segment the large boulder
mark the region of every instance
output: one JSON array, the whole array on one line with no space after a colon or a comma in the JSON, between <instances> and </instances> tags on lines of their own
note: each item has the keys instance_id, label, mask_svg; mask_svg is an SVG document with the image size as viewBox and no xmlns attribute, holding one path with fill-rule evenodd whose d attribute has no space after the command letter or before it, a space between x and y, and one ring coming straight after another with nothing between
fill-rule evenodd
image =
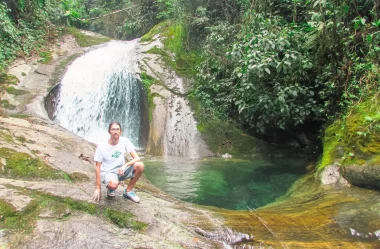
<instances>
[{"instance_id":1,"label":"large boulder","mask_svg":"<svg viewBox=\"0 0 380 249\"><path fill-rule=\"evenodd\" d=\"M323 169L329 165L335 164L340 166L340 174L352 184L357 186L380 189L380 110L379 106L373 103L377 103L377 97L373 96L350 110L348 115L336 121L327 128L324 135L323 144L323 155L319 167L319 172L324 172Z\"/></svg>"}]
</instances>

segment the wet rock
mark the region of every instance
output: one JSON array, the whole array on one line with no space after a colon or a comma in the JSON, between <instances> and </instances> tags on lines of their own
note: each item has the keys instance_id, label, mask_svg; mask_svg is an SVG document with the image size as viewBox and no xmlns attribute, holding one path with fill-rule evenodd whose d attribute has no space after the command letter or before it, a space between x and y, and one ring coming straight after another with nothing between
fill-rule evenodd
<instances>
[{"instance_id":1,"label":"wet rock","mask_svg":"<svg viewBox=\"0 0 380 249\"><path fill-rule=\"evenodd\" d=\"M371 188L376 189L380 189L380 167L378 166L372 166L362 165L360 166L354 165L352 166L346 166L341 168L341 172L344 177L352 184L357 186Z\"/></svg>"},{"instance_id":2,"label":"wet rock","mask_svg":"<svg viewBox=\"0 0 380 249\"><path fill-rule=\"evenodd\" d=\"M232 158L232 155L231 155L227 153L226 153L222 155L222 158Z\"/></svg>"},{"instance_id":3,"label":"wet rock","mask_svg":"<svg viewBox=\"0 0 380 249\"><path fill-rule=\"evenodd\" d=\"M42 64L35 70L36 71L34 72L39 74L48 76L53 72L54 68L52 65L46 65Z\"/></svg>"},{"instance_id":4,"label":"wet rock","mask_svg":"<svg viewBox=\"0 0 380 249\"><path fill-rule=\"evenodd\" d=\"M337 183L340 177L339 168L338 166L332 165L328 165L330 166L326 166L320 175L322 184L327 184L325 185Z\"/></svg>"},{"instance_id":5,"label":"wet rock","mask_svg":"<svg viewBox=\"0 0 380 249\"><path fill-rule=\"evenodd\" d=\"M39 217L44 218L53 218L60 219L65 217L71 214L71 210L67 207L62 208L64 209L57 210L53 210L49 208L43 209L40 214Z\"/></svg>"},{"instance_id":6,"label":"wet rock","mask_svg":"<svg viewBox=\"0 0 380 249\"><path fill-rule=\"evenodd\" d=\"M17 211L22 211L29 204L32 199L28 196L20 194L15 190L6 188L4 185L0 185L0 199L2 199L6 201L12 205L15 209Z\"/></svg>"}]
</instances>

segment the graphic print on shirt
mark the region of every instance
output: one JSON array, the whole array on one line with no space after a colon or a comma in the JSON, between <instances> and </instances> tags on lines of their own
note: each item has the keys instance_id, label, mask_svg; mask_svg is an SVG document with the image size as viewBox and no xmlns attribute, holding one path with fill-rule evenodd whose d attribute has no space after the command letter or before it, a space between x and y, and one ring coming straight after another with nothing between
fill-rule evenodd
<instances>
[{"instance_id":1,"label":"graphic print on shirt","mask_svg":"<svg viewBox=\"0 0 380 249\"><path fill-rule=\"evenodd\" d=\"M119 151L115 151L112 155L112 157L116 158L120 158L119 157L121 154L121 152Z\"/></svg>"}]
</instances>

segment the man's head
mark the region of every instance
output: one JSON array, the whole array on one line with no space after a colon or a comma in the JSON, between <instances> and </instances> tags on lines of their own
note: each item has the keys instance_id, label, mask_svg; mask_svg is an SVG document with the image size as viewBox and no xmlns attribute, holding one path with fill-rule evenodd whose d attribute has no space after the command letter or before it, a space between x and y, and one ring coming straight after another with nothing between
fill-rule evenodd
<instances>
[{"instance_id":1,"label":"man's head","mask_svg":"<svg viewBox=\"0 0 380 249\"><path fill-rule=\"evenodd\" d=\"M122 132L120 123L115 121L114 121L109 124L109 126L108 131L113 138L116 139L120 137L118 136L120 136Z\"/></svg>"}]
</instances>

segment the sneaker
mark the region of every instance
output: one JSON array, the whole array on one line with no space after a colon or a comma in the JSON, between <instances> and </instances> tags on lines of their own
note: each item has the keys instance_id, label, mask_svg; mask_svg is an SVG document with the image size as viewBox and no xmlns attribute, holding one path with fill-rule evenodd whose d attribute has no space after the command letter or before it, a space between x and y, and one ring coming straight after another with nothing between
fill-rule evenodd
<instances>
[{"instance_id":1,"label":"sneaker","mask_svg":"<svg viewBox=\"0 0 380 249\"><path fill-rule=\"evenodd\" d=\"M124 190L123 197L131 200L134 202L139 203L140 201L139 197L132 191L126 192L128 191Z\"/></svg>"},{"instance_id":2,"label":"sneaker","mask_svg":"<svg viewBox=\"0 0 380 249\"><path fill-rule=\"evenodd\" d=\"M112 198L116 196L116 194L115 190L112 190L107 188L107 196L108 198Z\"/></svg>"}]
</instances>

